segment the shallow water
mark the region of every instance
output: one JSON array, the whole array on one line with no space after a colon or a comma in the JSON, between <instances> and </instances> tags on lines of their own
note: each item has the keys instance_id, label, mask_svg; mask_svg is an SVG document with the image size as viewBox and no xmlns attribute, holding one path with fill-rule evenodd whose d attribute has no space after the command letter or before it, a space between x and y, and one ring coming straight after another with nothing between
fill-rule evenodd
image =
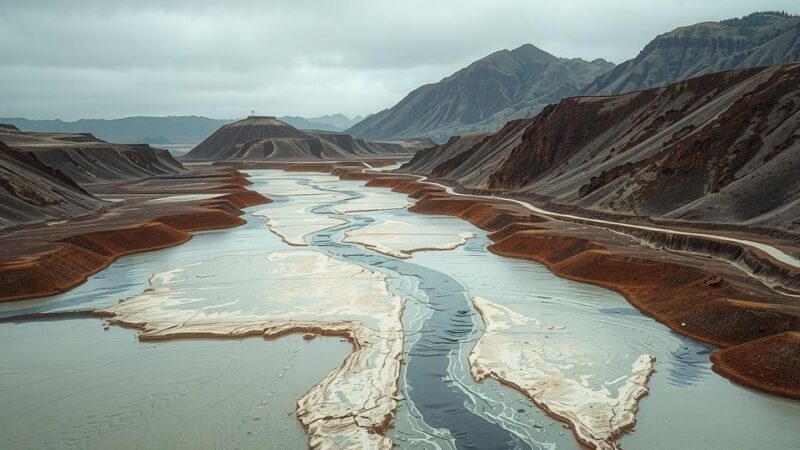
<instances>
[{"instance_id":1,"label":"shallow water","mask_svg":"<svg viewBox=\"0 0 800 450\"><path fill-rule=\"evenodd\" d=\"M309 342L298 336L266 341L260 338L237 340L185 340L153 344L137 342L132 331L115 327L105 331L97 318L0 324L0 345L2 356L0 374L0 448L15 449L72 448L94 449L117 448L244 448L259 449L268 443L275 448L298 449L307 448L307 437L294 415L296 400L342 361L351 350L350 344L334 339L319 339Z\"/></svg>"},{"instance_id":2,"label":"shallow water","mask_svg":"<svg viewBox=\"0 0 800 450\"><path fill-rule=\"evenodd\" d=\"M709 347L687 340L639 313L615 292L558 278L539 264L496 256L488 252L486 233L457 218L417 215L399 208L409 200L403 195L326 175L252 171L253 188L276 200L270 205L248 208L244 227L199 234L184 246L122 258L69 293L0 306L0 317L35 312L97 309L144 292L152 275L199 262L226 261L210 266L219 273L252 270L258 255L305 245L307 249L386 274L390 292L403 299L404 357L400 387L403 396L390 437L400 448L580 448L568 429L541 412L529 399L491 379L477 384L470 375L467 358L484 328L469 299L480 296L540 322L542 329L524 330L520 338L547 342L549 357L566 368L563 373L593 388L606 387L613 392L620 377L630 373L630 362L643 352L657 356L650 394L641 401L636 430L619 441L624 448L797 448L800 444L800 404L736 386L710 371ZM205 448L232 447L305 448L308 441L294 415L294 402L350 353L350 345L331 338L306 342L294 335L279 339L171 341L155 345L136 342L134 331L113 327L105 332L100 319L72 319L0 324L0 360L12 362L0 368L0 436L17 448L67 447L99 448L123 441L142 447ZM472 232L477 236L454 250L421 252L402 260L344 241L345 232L390 220L412 224L415 232L444 235ZM192 291L205 309L226 298L209 289ZM400 236L394 241L412 245L414 236ZM269 440L280 429L281 443ZM281 370L291 365L286 377L277 378Z\"/></svg>"}]
</instances>

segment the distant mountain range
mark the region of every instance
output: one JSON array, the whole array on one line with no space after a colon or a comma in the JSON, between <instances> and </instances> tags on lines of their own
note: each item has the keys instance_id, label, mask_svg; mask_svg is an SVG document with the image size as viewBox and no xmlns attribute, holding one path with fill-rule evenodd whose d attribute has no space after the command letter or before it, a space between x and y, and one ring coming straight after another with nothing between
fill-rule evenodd
<instances>
[{"instance_id":1,"label":"distant mountain range","mask_svg":"<svg viewBox=\"0 0 800 450\"><path fill-rule=\"evenodd\" d=\"M234 122L234 119L215 119L199 116L177 116L155 117L140 116L116 119L83 119L75 121L49 120L33 120L22 118L0 118L0 123L11 124L24 131L68 133L90 133L102 140L118 143L145 143L153 145L184 144L195 144L201 142L222 126ZM314 118L286 117L280 119L298 128L331 131L340 131L363 119L360 115L352 119L342 114L333 114Z\"/></svg>"},{"instance_id":2,"label":"distant mountain range","mask_svg":"<svg viewBox=\"0 0 800 450\"><path fill-rule=\"evenodd\" d=\"M422 86L410 93L397 104L362 121L345 131L356 137L378 139L419 136L431 137L440 142L454 135L497 131L509 120L534 116L546 106L571 96L616 94L660 86L699 75L731 69L763 66L800 61L800 17L778 12L760 12L736 19L702 23L680 28L658 36L644 48L636 58L616 66L602 59L592 61L558 58L529 44L511 51L502 50L477 61L437 83Z\"/></svg>"},{"instance_id":3,"label":"distant mountain range","mask_svg":"<svg viewBox=\"0 0 800 450\"><path fill-rule=\"evenodd\" d=\"M329 131L342 131L350 127L363 120L365 118L359 115L351 119L343 114L337 113L338 114L319 116L321 117L306 118L295 116L285 116L279 117L280 120L299 129Z\"/></svg>"},{"instance_id":4,"label":"distant mountain range","mask_svg":"<svg viewBox=\"0 0 800 450\"><path fill-rule=\"evenodd\" d=\"M705 22L677 29L660 35L647 44L637 57L621 64L612 70L598 77L581 91L581 95L605 95L616 94L660 86L699 75L732 69L765 66L800 61L800 17L777 12L763 12L749 15L742 18L725 20L718 22Z\"/></svg>"},{"instance_id":5,"label":"distant mountain range","mask_svg":"<svg viewBox=\"0 0 800 450\"><path fill-rule=\"evenodd\" d=\"M27 131L73 133L90 133L98 138L109 142L124 143L146 143L154 145L176 143L194 143L199 142L222 126L233 121L194 116L142 117L140 116L116 119L83 119L69 122L60 120L32 120L21 118L0 118L0 122L14 125L21 130Z\"/></svg>"},{"instance_id":6,"label":"distant mountain range","mask_svg":"<svg viewBox=\"0 0 800 450\"><path fill-rule=\"evenodd\" d=\"M428 137L441 141L452 135L496 130L509 120L535 115L547 105L576 94L597 76L613 68L613 63L600 59L589 62L578 58L570 59L556 57L530 44L511 50L501 50L477 61L437 83L425 85L413 91L396 105L371 116L345 131L362 139L389 139L415 137Z\"/></svg>"}]
</instances>

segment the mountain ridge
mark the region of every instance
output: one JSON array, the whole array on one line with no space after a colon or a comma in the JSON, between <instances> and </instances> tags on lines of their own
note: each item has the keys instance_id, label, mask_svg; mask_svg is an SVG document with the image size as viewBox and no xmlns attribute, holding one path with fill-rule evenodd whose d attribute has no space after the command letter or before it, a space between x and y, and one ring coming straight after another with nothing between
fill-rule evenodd
<instances>
[{"instance_id":1,"label":"mountain ridge","mask_svg":"<svg viewBox=\"0 0 800 450\"><path fill-rule=\"evenodd\" d=\"M598 74L612 68L613 64L601 59L590 62L577 58L558 58L529 43L512 50L499 50L436 82L423 85L412 91L395 105L369 117L344 131L355 136L370 139L384 139L418 137L428 137L441 141L455 134L495 131L509 120L533 115L550 103L575 94Z\"/></svg>"},{"instance_id":2,"label":"mountain ridge","mask_svg":"<svg viewBox=\"0 0 800 450\"><path fill-rule=\"evenodd\" d=\"M739 19L730 19L719 21L708 21L681 27L657 36L646 45L635 58L622 63L606 73L600 75L580 91L580 95L612 95L659 86L705 74L727 70L772 65L800 61L800 17L776 12L752 13Z\"/></svg>"},{"instance_id":3,"label":"mountain ridge","mask_svg":"<svg viewBox=\"0 0 800 450\"><path fill-rule=\"evenodd\" d=\"M252 116L223 126L185 155L186 160L267 161L309 161L334 160L392 155L410 153L409 148L398 142L370 142L355 138L346 133L323 130L301 130L273 116Z\"/></svg>"}]
</instances>

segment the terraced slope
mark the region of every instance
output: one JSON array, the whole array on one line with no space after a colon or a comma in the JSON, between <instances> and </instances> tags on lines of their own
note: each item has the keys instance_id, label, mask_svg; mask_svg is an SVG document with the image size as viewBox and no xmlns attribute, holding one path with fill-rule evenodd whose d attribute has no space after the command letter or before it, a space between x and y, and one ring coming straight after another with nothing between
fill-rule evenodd
<instances>
[{"instance_id":1,"label":"terraced slope","mask_svg":"<svg viewBox=\"0 0 800 450\"><path fill-rule=\"evenodd\" d=\"M99 140L88 134L42 133L23 132L11 125L1 125L0 130L0 228L46 221L55 221L73 218L96 212L109 204L90 194L92 188L104 183L111 183L179 175L188 171L165 150L154 149L146 145L112 144Z\"/></svg>"},{"instance_id":2,"label":"terraced slope","mask_svg":"<svg viewBox=\"0 0 800 450\"><path fill-rule=\"evenodd\" d=\"M187 170L165 150L153 148L146 144L114 144L100 140L89 134L47 133L25 132L8 128L0 128L0 141L17 150L29 154L45 165L60 171L75 183L84 184L108 181L130 180L151 177L183 173Z\"/></svg>"},{"instance_id":3,"label":"terraced slope","mask_svg":"<svg viewBox=\"0 0 800 450\"><path fill-rule=\"evenodd\" d=\"M263 116L252 116L222 127L186 155L186 159L224 161L305 161L336 160L408 153L414 145L406 146L399 142L386 142L376 143L354 138L349 134L320 130L308 130L302 131L273 117Z\"/></svg>"}]
</instances>

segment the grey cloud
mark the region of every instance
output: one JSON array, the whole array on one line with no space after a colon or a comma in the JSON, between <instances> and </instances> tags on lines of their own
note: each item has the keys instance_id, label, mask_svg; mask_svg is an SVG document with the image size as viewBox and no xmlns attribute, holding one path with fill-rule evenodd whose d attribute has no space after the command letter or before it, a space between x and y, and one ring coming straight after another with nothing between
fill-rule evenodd
<instances>
[{"instance_id":1,"label":"grey cloud","mask_svg":"<svg viewBox=\"0 0 800 450\"><path fill-rule=\"evenodd\" d=\"M431 1L342 0L338 1L281 0L275 1L105 1L5 0L0 7L0 115L46 118L114 117L133 114L200 114L218 117L236 117L253 108L266 113L304 115L332 113L363 114L389 107L418 85L433 82L493 51L530 42L560 57L606 58L616 62L635 56L639 49L658 33L703 20L715 20L765 9L793 9L794 1L720 0L713 1L655 0L646 2L573 0L557 2L501 0Z\"/></svg>"}]
</instances>

